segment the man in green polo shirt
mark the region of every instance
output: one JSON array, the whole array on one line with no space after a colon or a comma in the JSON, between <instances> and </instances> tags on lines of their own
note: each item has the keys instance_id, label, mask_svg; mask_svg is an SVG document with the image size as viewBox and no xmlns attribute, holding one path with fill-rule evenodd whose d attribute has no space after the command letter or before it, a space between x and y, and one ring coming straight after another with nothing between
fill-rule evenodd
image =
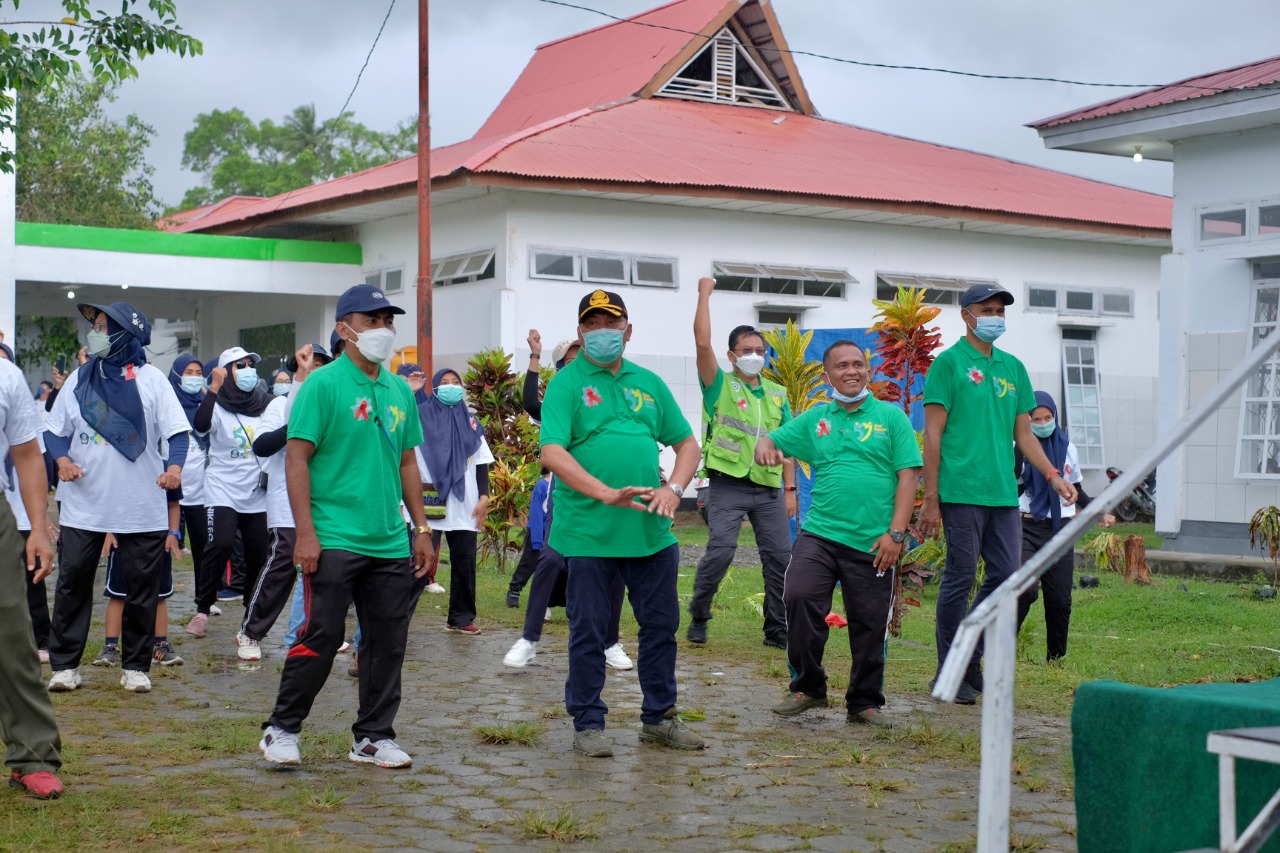
<instances>
[{"instance_id":1,"label":"man in green polo shirt","mask_svg":"<svg viewBox=\"0 0 1280 853\"><path fill-rule=\"evenodd\" d=\"M431 531L424 518L421 481L413 449L424 439L410 386L382 367L395 343L393 315L405 313L374 286L362 284L348 289L338 300L336 332L347 344L340 359L313 372L297 393L290 412L286 462L289 497L296 524L295 567L302 575L306 617L286 658L275 707L259 746L268 762L299 764L298 735L318 692L323 687L344 634L346 613L353 599L363 631L359 655L359 705L349 760L386 767L406 767L413 761L395 742L394 720L401 700L401 673L410 618L411 578L424 576L432 562ZM400 510L403 501L416 528L411 553Z\"/></svg>"},{"instance_id":2,"label":"man in green polo shirt","mask_svg":"<svg viewBox=\"0 0 1280 853\"><path fill-rule=\"evenodd\" d=\"M939 672L967 610L979 558L985 559L985 580L971 606L976 607L1021 565L1021 523L1014 466L1014 443L1029 463L1046 478L1068 506L1076 501L1076 491L1052 465L1031 429L1029 414L1036 406L1032 384L1020 360L992 345L1005 330L1005 309L1015 297L993 284L971 286L961 297L961 316L966 325L966 336L937 356L927 375L923 396L925 407L924 460L924 497L919 521L924 536L934 536L941 524L948 550L937 603L936 634ZM959 704L973 704L983 687L980 644L954 700Z\"/></svg>"},{"instance_id":3,"label":"man in green polo shirt","mask_svg":"<svg viewBox=\"0 0 1280 853\"><path fill-rule=\"evenodd\" d=\"M574 719L574 749L587 756L611 757L613 747L603 734L607 707L600 697L605 678L605 638L610 622L610 588L615 575L623 578L638 626L639 680L643 695L640 740L685 749L703 749L703 740L685 728L674 710L677 697L675 667L680 610L676 589L679 546L669 527L682 495L697 466L699 447L670 390L657 375L622 358L632 330L624 303L617 294L598 289L582 299L578 311L580 356L557 373L549 384L542 405L542 464L556 475L555 510L548 545L568 560L566 592L569 627L569 672L565 687L566 707ZM660 484L658 444L675 448L676 460L667 487Z\"/></svg>"},{"instance_id":4,"label":"man in green polo shirt","mask_svg":"<svg viewBox=\"0 0 1280 853\"><path fill-rule=\"evenodd\" d=\"M840 583L847 616L852 665L845 701L850 722L884 725L878 709L884 704L883 679L888 622L892 612L895 568L911 517L922 462L915 434L903 410L869 396L867 362L860 346L843 339L829 346L822 356L827 379L833 390L833 402L816 406L757 441L756 460L761 464L778 464L785 455L812 464L815 474L812 503L795 544L785 578L784 602L788 627L788 660L795 673L788 698L771 710L786 717L827 703L827 678L821 663L828 635L827 617L835 584Z\"/></svg>"}]
</instances>

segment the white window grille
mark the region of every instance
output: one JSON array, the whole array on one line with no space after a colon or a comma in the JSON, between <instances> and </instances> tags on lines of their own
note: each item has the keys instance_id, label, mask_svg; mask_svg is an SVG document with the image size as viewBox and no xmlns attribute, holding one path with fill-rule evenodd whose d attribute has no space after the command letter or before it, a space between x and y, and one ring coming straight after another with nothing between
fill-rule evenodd
<instances>
[{"instance_id":1,"label":"white window grille","mask_svg":"<svg viewBox=\"0 0 1280 853\"><path fill-rule=\"evenodd\" d=\"M792 108L772 77L755 62L730 28L726 27L709 40L707 45L677 72L657 94L661 96L721 103L730 103L786 109Z\"/></svg>"},{"instance_id":2,"label":"white window grille","mask_svg":"<svg viewBox=\"0 0 1280 853\"><path fill-rule=\"evenodd\" d=\"M634 257L632 261L632 283L636 285L675 288L677 284L677 264L675 259L650 257Z\"/></svg>"},{"instance_id":3,"label":"white window grille","mask_svg":"<svg viewBox=\"0 0 1280 853\"><path fill-rule=\"evenodd\" d=\"M678 263L676 258L630 254L603 251L533 247L530 251L530 278L576 281L608 285L625 285L676 288L678 284Z\"/></svg>"},{"instance_id":4,"label":"white window grille","mask_svg":"<svg viewBox=\"0 0 1280 853\"><path fill-rule=\"evenodd\" d=\"M584 253L583 258L582 280L588 282L610 284L630 284L630 264L627 256L598 253Z\"/></svg>"},{"instance_id":5,"label":"white window grille","mask_svg":"<svg viewBox=\"0 0 1280 853\"><path fill-rule=\"evenodd\" d=\"M495 250L486 248L467 252L459 253L432 260L431 274L433 287L444 287L495 278Z\"/></svg>"},{"instance_id":6,"label":"white window grille","mask_svg":"<svg viewBox=\"0 0 1280 853\"><path fill-rule=\"evenodd\" d=\"M1280 475L1280 369L1280 357L1272 356L1245 382L1242 407L1240 441L1237 470L1240 476L1251 478L1274 478ZM1255 264L1256 276L1274 274L1276 278L1261 278L1254 283L1250 317L1250 349L1276 331L1280 309L1280 264Z\"/></svg>"},{"instance_id":7,"label":"white window grille","mask_svg":"<svg viewBox=\"0 0 1280 853\"><path fill-rule=\"evenodd\" d=\"M1078 452L1080 463L1083 468L1102 467L1104 463L1100 383L1096 342L1091 340L1064 338L1063 343L1063 375L1066 403L1066 421L1067 431Z\"/></svg>"},{"instance_id":8,"label":"white window grille","mask_svg":"<svg viewBox=\"0 0 1280 853\"><path fill-rule=\"evenodd\" d=\"M1028 283L1026 287L1026 311L1082 316L1107 316L1134 317L1135 291L1124 289L1104 289L1040 283Z\"/></svg>"},{"instance_id":9,"label":"white window grille","mask_svg":"<svg viewBox=\"0 0 1280 853\"><path fill-rule=\"evenodd\" d=\"M716 280L716 290L791 296L815 296L829 298L844 298L848 284L857 284L857 279L844 270L839 269L777 264L758 264L716 261L713 265L713 276Z\"/></svg>"},{"instance_id":10,"label":"white window grille","mask_svg":"<svg viewBox=\"0 0 1280 853\"><path fill-rule=\"evenodd\" d=\"M889 273L879 273L877 277L877 300L891 300L896 298L898 287L924 289L924 301L929 304L940 305L959 305L964 291L975 284L989 284L999 286L995 280L973 279L941 276Z\"/></svg>"},{"instance_id":11,"label":"white window grille","mask_svg":"<svg viewBox=\"0 0 1280 853\"><path fill-rule=\"evenodd\" d=\"M403 292L403 266L396 266L366 272L365 283L379 288L387 294L394 294Z\"/></svg>"},{"instance_id":12,"label":"white window grille","mask_svg":"<svg viewBox=\"0 0 1280 853\"><path fill-rule=\"evenodd\" d=\"M530 253L530 277L575 281L580 280L580 257L578 253L552 249L533 249Z\"/></svg>"}]
</instances>

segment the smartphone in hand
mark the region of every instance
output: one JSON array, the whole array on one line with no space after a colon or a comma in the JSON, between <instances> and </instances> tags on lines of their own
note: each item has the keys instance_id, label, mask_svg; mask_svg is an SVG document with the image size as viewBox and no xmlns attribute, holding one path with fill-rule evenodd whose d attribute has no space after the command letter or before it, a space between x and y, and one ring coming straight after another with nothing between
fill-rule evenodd
<instances>
[{"instance_id":1,"label":"smartphone in hand","mask_svg":"<svg viewBox=\"0 0 1280 853\"><path fill-rule=\"evenodd\" d=\"M65 353L61 353L57 356L55 364L57 371L61 374L65 374L66 370L67 356Z\"/></svg>"}]
</instances>

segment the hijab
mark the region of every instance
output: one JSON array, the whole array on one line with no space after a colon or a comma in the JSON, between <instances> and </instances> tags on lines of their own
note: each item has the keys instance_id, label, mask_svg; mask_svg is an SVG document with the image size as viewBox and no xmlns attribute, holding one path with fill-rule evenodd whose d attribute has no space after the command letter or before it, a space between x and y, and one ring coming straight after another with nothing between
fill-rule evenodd
<instances>
[{"instance_id":1,"label":"hijab","mask_svg":"<svg viewBox=\"0 0 1280 853\"><path fill-rule=\"evenodd\" d=\"M189 393L182 389L182 380L184 372L190 364L199 362L194 356L187 354L181 354L175 359L168 375L168 379L189 421L193 425L196 411L203 396L202 392Z\"/></svg>"},{"instance_id":2,"label":"hijab","mask_svg":"<svg viewBox=\"0 0 1280 853\"><path fill-rule=\"evenodd\" d=\"M252 391L246 392L240 389L233 376L231 366L226 364L227 376L223 382L217 397L217 404L233 414L257 417L263 413L274 398L270 389L270 383L265 382L260 378Z\"/></svg>"},{"instance_id":3,"label":"hijab","mask_svg":"<svg viewBox=\"0 0 1280 853\"><path fill-rule=\"evenodd\" d=\"M463 401L451 406L443 403L433 394L417 407L425 437L421 448L437 490L441 496L453 496L461 500L465 498L465 479L469 460L482 443L483 433L478 423L471 415ZM444 367L432 377L432 388L438 387L443 376L449 373L461 376L454 370Z\"/></svg>"},{"instance_id":4,"label":"hijab","mask_svg":"<svg viewBox=\"0 0 1280 853\"><path fill-rule=\"evenodd\" d=\"M401 376L407 378L413 374L422 372L421 367L413 363L403 363L397 368L396 373ZM424 387L415 392L415 400L418 405L425 403L429 396Z\"/></svg>"},{"instance_id":5,"label":"hijab","mask_svg":"<svg viewBox=\"0 0 1280 853\"><path fill-rule=\"evenodd\" d=\"M108 334L113 342L111 351L104 357L95 357L79 368L75 394L82 418L114 448L132 462L142 454L148 443L146 420L137 379L139 368L146 364L144 345L150 339L150 324L142 314L128 305L134 320L127 326L120 325L110 314L106 316ZM117 302L112 308L126 304Z\"/></svg>"},{"instance_id":6,"label":"hijab","mask_svg":"<svg viewBox=\"0 0 1280 853\"><path fill-rule=\"evenodd\" d=\"M1061 499L1046 479L1030 468L1029 464L1030 475L1027 491L1030 501L1030 511L1035 518L1050 518L1056 531L1061 525ZM1069 439L1059 421L1058 409L1053 397L1045 391L1035 391L1035 399L1036 407L1045 407L1052 413L1056 428L1048 438L1037 438L1051 464L1066 476L1065 468Z\"/></svg>"}]
</instances>

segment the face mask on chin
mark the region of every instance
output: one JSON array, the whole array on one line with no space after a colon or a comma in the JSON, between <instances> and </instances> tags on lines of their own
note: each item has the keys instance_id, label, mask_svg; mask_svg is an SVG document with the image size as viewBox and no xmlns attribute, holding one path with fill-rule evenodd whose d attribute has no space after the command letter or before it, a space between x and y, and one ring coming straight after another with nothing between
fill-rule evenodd
<instances>
[{"instance_id":1,"label":"face mask on chin","mask_svg":"<svg viewBox=\"0 0 1280 853\"><path fill-rule=\"evenodd\" d=\"M354 344L364 357L375 364L380 364L389 358L394 348L395 338L395 333L392 329L382 328L369 329L362 333L357 333L352 327L344 323L348 329L357 335L357 339Z\"/></svg>"},{"instance_id":2,"label":"face mask on chin","mask_svg":"<svg viewBox=\"0 0 1280 853\"><path fill-rule=\"evenodd\" d=\"M855 395L845 395L832 386L832 397L835 401L846 404L852 404L857 403L865 399L870 393L868 388L864 386L861 392Z\"/></svg>"}]
</instances>

